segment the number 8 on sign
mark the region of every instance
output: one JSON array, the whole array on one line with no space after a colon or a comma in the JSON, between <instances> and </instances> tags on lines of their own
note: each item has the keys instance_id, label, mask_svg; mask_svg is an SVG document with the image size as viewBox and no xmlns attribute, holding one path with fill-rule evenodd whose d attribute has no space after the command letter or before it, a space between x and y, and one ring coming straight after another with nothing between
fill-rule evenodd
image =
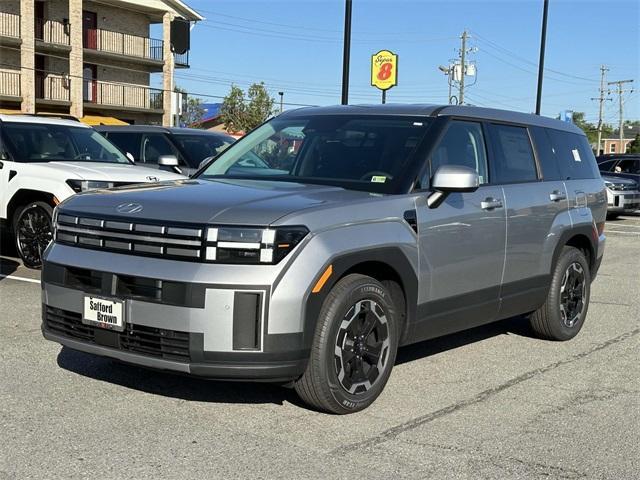
<instances>
[{"instance_id":1,"label":"number 8 on sign","mask_svg":"<svg viewBox=\"0 0 640 480\"><path fill-rule=\"evenodd\" d=\"M397 68L398 56L392 52L387 50L382 50L371 56L371 85L381 90L387 90L398 84L397 83Z\"/></svg>"}]
</instances>

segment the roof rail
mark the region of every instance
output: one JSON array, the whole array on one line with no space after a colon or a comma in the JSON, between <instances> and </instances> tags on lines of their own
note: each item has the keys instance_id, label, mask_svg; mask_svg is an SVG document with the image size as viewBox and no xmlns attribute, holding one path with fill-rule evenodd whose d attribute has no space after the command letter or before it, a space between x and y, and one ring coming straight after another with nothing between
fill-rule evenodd
<instances>
[{"instance_id":1,"label":"roof rail","mask_svg":"<svg viewBox=\"0 0 640 480\"><path fill-rule=\"evenodd\" d=\"M72 115L68 114L46 113L21 113L18 115L35 117L50 118L55 118L80 122L80 119Z\"/></svg>"}]
</instances>

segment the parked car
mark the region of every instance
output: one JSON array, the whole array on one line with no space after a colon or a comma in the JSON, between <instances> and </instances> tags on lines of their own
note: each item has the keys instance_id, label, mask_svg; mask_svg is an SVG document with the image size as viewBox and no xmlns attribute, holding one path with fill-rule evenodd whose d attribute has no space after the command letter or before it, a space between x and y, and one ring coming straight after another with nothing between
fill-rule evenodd
<instances>
[{"instance_id":1,"label":"parked car","mask_svg":"<svg viewBox=\"0 0 640 480\"><path fill-rule=\"evenodd\" d=\"M535 115L464 106L373 105L307 108L286 112L262 125L228 149L191 180L157 188L133 188L105 193L89 192L69 198L57 208L56 239L46 251L43 281L43 335L67 347L139 365L211 378L271 381L293 385L301 398L316 409L342 414L365 409L380 395L391 373L398 347L518 315L527 315L534 331L543 339L570 340L582 329L588 311L591 284L600 266L605 244L606 190L584 132L570 124ZM281 141L284 136L300 139L295 148Z\"/></svg>"},{"instance_id":2,"label":"parked car","mask_svg":"<svg viewBox=\"0 0 640 480\"><path fill-rule=\"evenodd\" d=\"M602 177L607 188L607 219L614 219L621 214L632 213L640 209L640 189L637 182L628 178L618 177L603 174Z\"/></svg>"},{"instance_id":3,"label":"parked car","mask_svg":"<svg viewBox=\"0 0 640 480\"><path fill-rule=\"evenodd\" d=\"M27 267L36 268L40 266L42 253L52 238L52 212L56 205L75 193L95 189L145 182L157 182L161 180L184 179L184 176L135 166L113 145L90 127L76 121L47 117L15 115L0 115L0 222L12 232L18 253Z\"/></svg>"},{"instance_id":4,"label":"parked car","mask_svg":"<svg viewBox=\"0 0 640 480\"><path fill-rule=\"evenodd\" d=\"M193 174L205 160L216 156L236 140L229 135L204 130L185 128L173 128L157 126L144 126L133 125L129 126L100 126L95 128L124 152L128 153L137 164L152 168L157 168L175 171L187 175Z\"/></svg>"},{"instance_id":5,"label":"parked car","mask_svg":"<svg viewBox=\"0 0 640 480\"><path fill-rule=\"evenodd\" d=\"M605 155L597 156L598 169L604 174L631 179L640 182L640 155L636 154L609 154Z\"/></svg>"}]
</instances>

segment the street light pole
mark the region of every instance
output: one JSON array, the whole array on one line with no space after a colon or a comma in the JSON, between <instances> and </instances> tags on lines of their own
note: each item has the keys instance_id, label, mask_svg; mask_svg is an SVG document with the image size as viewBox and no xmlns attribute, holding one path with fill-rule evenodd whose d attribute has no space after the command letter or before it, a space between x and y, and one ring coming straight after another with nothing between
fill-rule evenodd
<instances>
[{"instance_id":1,"label":"street light pole","mask_svg":"<svg viewBox=\"0 0 640 480\"><path fill-rule=\"evenodd\" d=\"M283 111L283 97L284 93L283 91L279 91L278 94L280 97L280 113L284 112Z\"/></svg>"},{"instance_id":2,"label":"street light pole","mask_svg":"<svg viewBox=\"0 0 640 480\"><path fill-rule=\"evenodd\" d=\"M548 0L544 0L543 13L541 37L540 56L539 61L538 78L537 87L536 108L535 113L540 116L541 108L542 86L543 79L544 63L545 56L546 36L547 25L548 9Z\"/></svg>"},{"instance_id":3,"label":"street light pole","mask_svg":"<svg viewBox=\"0 0 640 480\"><path fill-rule=\"evenodd\" d=\"M352 0L346 0L345 7L345 21L344 32L343 55L343 65L342 88L342 95L341 102L344 106L348 104L349 84L349 74L350 54L351 32L352 2Z\"/></svg>"}]
</instances>

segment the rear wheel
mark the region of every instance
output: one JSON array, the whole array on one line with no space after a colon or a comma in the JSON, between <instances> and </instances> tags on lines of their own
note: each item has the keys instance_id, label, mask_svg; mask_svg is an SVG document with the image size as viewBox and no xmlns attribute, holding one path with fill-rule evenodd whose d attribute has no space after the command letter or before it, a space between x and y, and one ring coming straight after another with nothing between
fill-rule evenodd
<instances>
[{"instance_id":1,"label":"rear wheel","mask_svg":"<svg viewBox=\"0 0 640 480\"><path fill-rule=\"evenodd\" d=\"M373 278L358 274L353 274L345 277L336 284L325 300L319 317L309 362L304 374L295 384L296 391L305 402L319 410L339 414L352 413L363 409L372 404L382 391L389 377L395 360L398 342L397 315L388 290Z\"/></svg>"},{"instance_id":2,"label":"rear wheel","mask_svg":"<svg viewBox=\"0 0 640 480\"><path fill-rule=\"evenodd\" d=\"M25 265L30 268L40 268L42 264L42 256L45 249L53 237L52 220L53 208L47 203L40 201L35 201L27 204L17 209L13 219L13 231L18 252Z\"/></svg>"},{"instance_id":3,"label":"rear wheel","mask_svg":"<svg viewBox=\"0 0 640 480\"><path fill-rule=\"evenodd\" d=\"M542 338L553 340L564 341L575 337L582 327L587 313L590 295L590 285L591 279L588 262L581 251L574 247L564 246L553 273L551 284L547 299L544 305L531 315L530 320L533 330Z\"/></svg>"}]
</instances>

